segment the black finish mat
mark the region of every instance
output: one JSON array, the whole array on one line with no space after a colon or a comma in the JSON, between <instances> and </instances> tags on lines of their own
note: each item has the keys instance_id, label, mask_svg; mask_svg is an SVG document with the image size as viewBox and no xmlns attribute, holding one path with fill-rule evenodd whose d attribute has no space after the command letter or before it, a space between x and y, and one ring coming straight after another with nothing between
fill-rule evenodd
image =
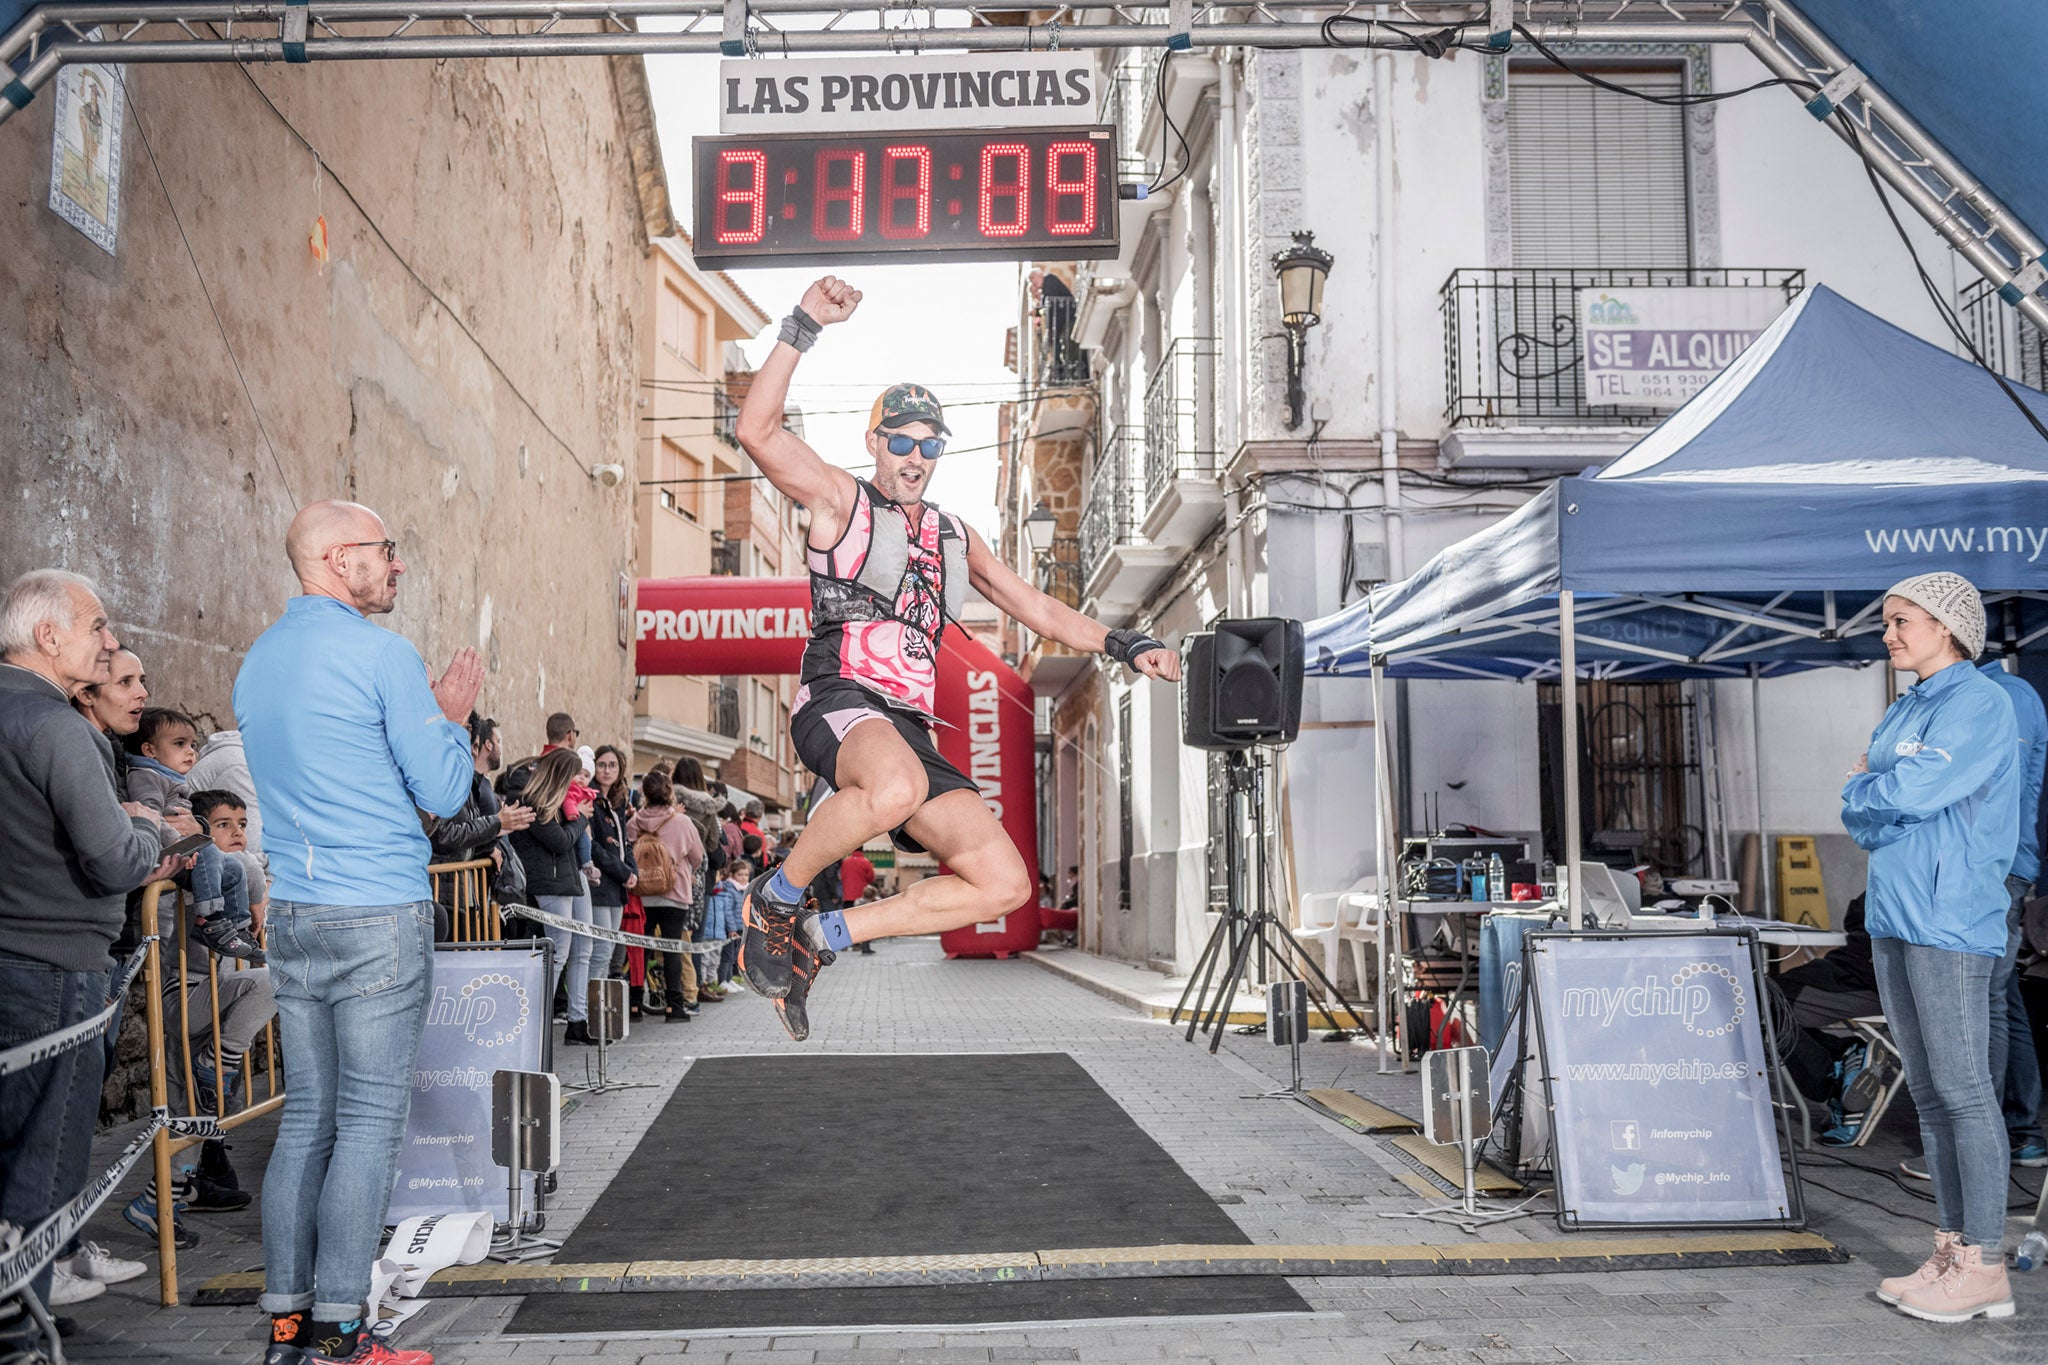
<instances>
[{"instance_id":1,"label":"black finish mat","mask_svg":"<svg viewBox=\"0 0 2048 1365\"><path fill-rule=\"evenodd\" d=\"M690 1259L910 1255L1189 1243L1249 1244L1245 1234L1073 1059L1063 1054L820 1056L708 1058L697 1063L556 1258L561 1263ZM1278 1277L1127 1280L1100 1286L1056 1282L887 1289L528 1295L509 1328L511 1334L1029 1319L1187 1313L1305 1311L1305 1303ZM573 1137L564 1176L573 1180Z\"/></svg>"}]
</instances>

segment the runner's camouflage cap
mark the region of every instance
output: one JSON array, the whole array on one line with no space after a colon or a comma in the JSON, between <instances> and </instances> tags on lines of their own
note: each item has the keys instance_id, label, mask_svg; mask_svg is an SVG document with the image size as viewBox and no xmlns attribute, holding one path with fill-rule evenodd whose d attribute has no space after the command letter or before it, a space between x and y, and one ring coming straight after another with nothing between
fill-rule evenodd
<instances>
[{"instance_id":1,"label":"runner's camouflage cap","mask_svg":"<svg viewBox=\"0 0 2048 1365\"><path fill-rule=\"evenodd\" d=\"M890 430L915 422L929 423L942 435L950 436L950 430L944 422L941 404L934 394L920 385L905 383L892 386L877 398L871 414L870 430Z\"/></svg>"}]
</instances>

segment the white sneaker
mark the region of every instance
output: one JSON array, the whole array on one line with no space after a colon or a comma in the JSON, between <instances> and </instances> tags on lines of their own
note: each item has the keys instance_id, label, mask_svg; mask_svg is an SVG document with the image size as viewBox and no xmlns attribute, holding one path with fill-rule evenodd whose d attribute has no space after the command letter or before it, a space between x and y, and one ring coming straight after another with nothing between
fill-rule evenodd
<instances>
[{"instance_id":1,"label":"white sneaker","mask_svg":"<svg viewBox=\"0 0 2048 1365\"><path fill-rule=\"evenodd\" d=\"M124 1282L144 1275L149 1268L145 1263L116 1257L97 1242L83 1241L79 1252L67 1262L58 1262L59 1266L81 1279L107 1284Z\"/></svg>"},{"instance_id":2,"label":"white sneaker","mask_svg":"<svg viewBox=\"0 0 2048 1365\"><path fill-rule=\"evenodd\" d=\"M722 984L725 989L731 991L743 991L747 989L744 977L736 977Z\"/></svg>"},{"instance_id":3,"label":"white sneaker","mask_svg":"<svg viewBox=\"0 0 2048 1365\"><path fill-rule=\"evenodd\" d=\"M106 1292L106 1286L96 1281L80 1278L58 1265L54 1267L49 1302L51 1307L68 1306L88 1300Z\"/></svg>"}]
</instances>

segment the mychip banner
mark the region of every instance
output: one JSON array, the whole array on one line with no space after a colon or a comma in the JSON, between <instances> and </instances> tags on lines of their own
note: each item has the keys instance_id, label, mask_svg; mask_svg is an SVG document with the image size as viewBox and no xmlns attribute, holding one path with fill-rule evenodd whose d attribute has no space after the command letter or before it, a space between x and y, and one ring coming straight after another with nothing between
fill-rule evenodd
<instances>
[{"instance_id":1,"label":"mychip banner","mask_svg":"<svg viewBox=\"0 0 2048 1365\"><path fill-rule=\"evenodd\" d=\"M548 953L543 940L530 948L437 949L426 1023L413 1076L412 1102L387 1217L393 1224L411 1216L488 1210L501 1217L508 1201L508 1171L491 1160L492 1076L498 1069L545 1070L545 1046L549 1031ZM530 1173L521 1206L535 1208Z\"/></svg>"},{"instance_id":2,"label":"mychip banner","mask_svg":"<svg viewBox=\"0 0 2048 1365\"><path fill-rule=\"evenodd\" d=\"M1530 977L1551 1114L1560 1226L1698 1224L1797 1227L1804 1222L1795 1175L1788 1189L1773 1105L1753 937L1740 931L1603 937L1544 932L1528 935Z\"/></svg>"}]
</instances>

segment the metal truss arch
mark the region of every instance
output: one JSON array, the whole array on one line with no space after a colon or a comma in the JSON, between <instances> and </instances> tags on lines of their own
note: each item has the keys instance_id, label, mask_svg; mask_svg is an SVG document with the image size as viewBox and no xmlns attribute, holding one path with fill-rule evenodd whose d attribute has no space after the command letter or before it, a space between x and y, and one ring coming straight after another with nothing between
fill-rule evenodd
<instances>
[{"instance_id":1,"label":"metal truss arch","mask_svg":"<svg viewBox=\"0 0 2048 1365\"><path fill-rule=\"evenodd\" d=\"M1 124L70 64L301 63L332 61L723 53L734 57L1145 48L1364 48L1515 51L1517 32L1540 42L1737 43L1808 98L1808 105L2013 306L2048 332L2048 242L2023 222L1808 22L1790 0L1406 0L1386 5L1326 0L1277 7L1198 0L1148 7L1119 0L1068 0L1061 4L982 0L940 7L897 0L234 0L96 0L40 5L0 38Z\"/></svg>"}]
</instances>

